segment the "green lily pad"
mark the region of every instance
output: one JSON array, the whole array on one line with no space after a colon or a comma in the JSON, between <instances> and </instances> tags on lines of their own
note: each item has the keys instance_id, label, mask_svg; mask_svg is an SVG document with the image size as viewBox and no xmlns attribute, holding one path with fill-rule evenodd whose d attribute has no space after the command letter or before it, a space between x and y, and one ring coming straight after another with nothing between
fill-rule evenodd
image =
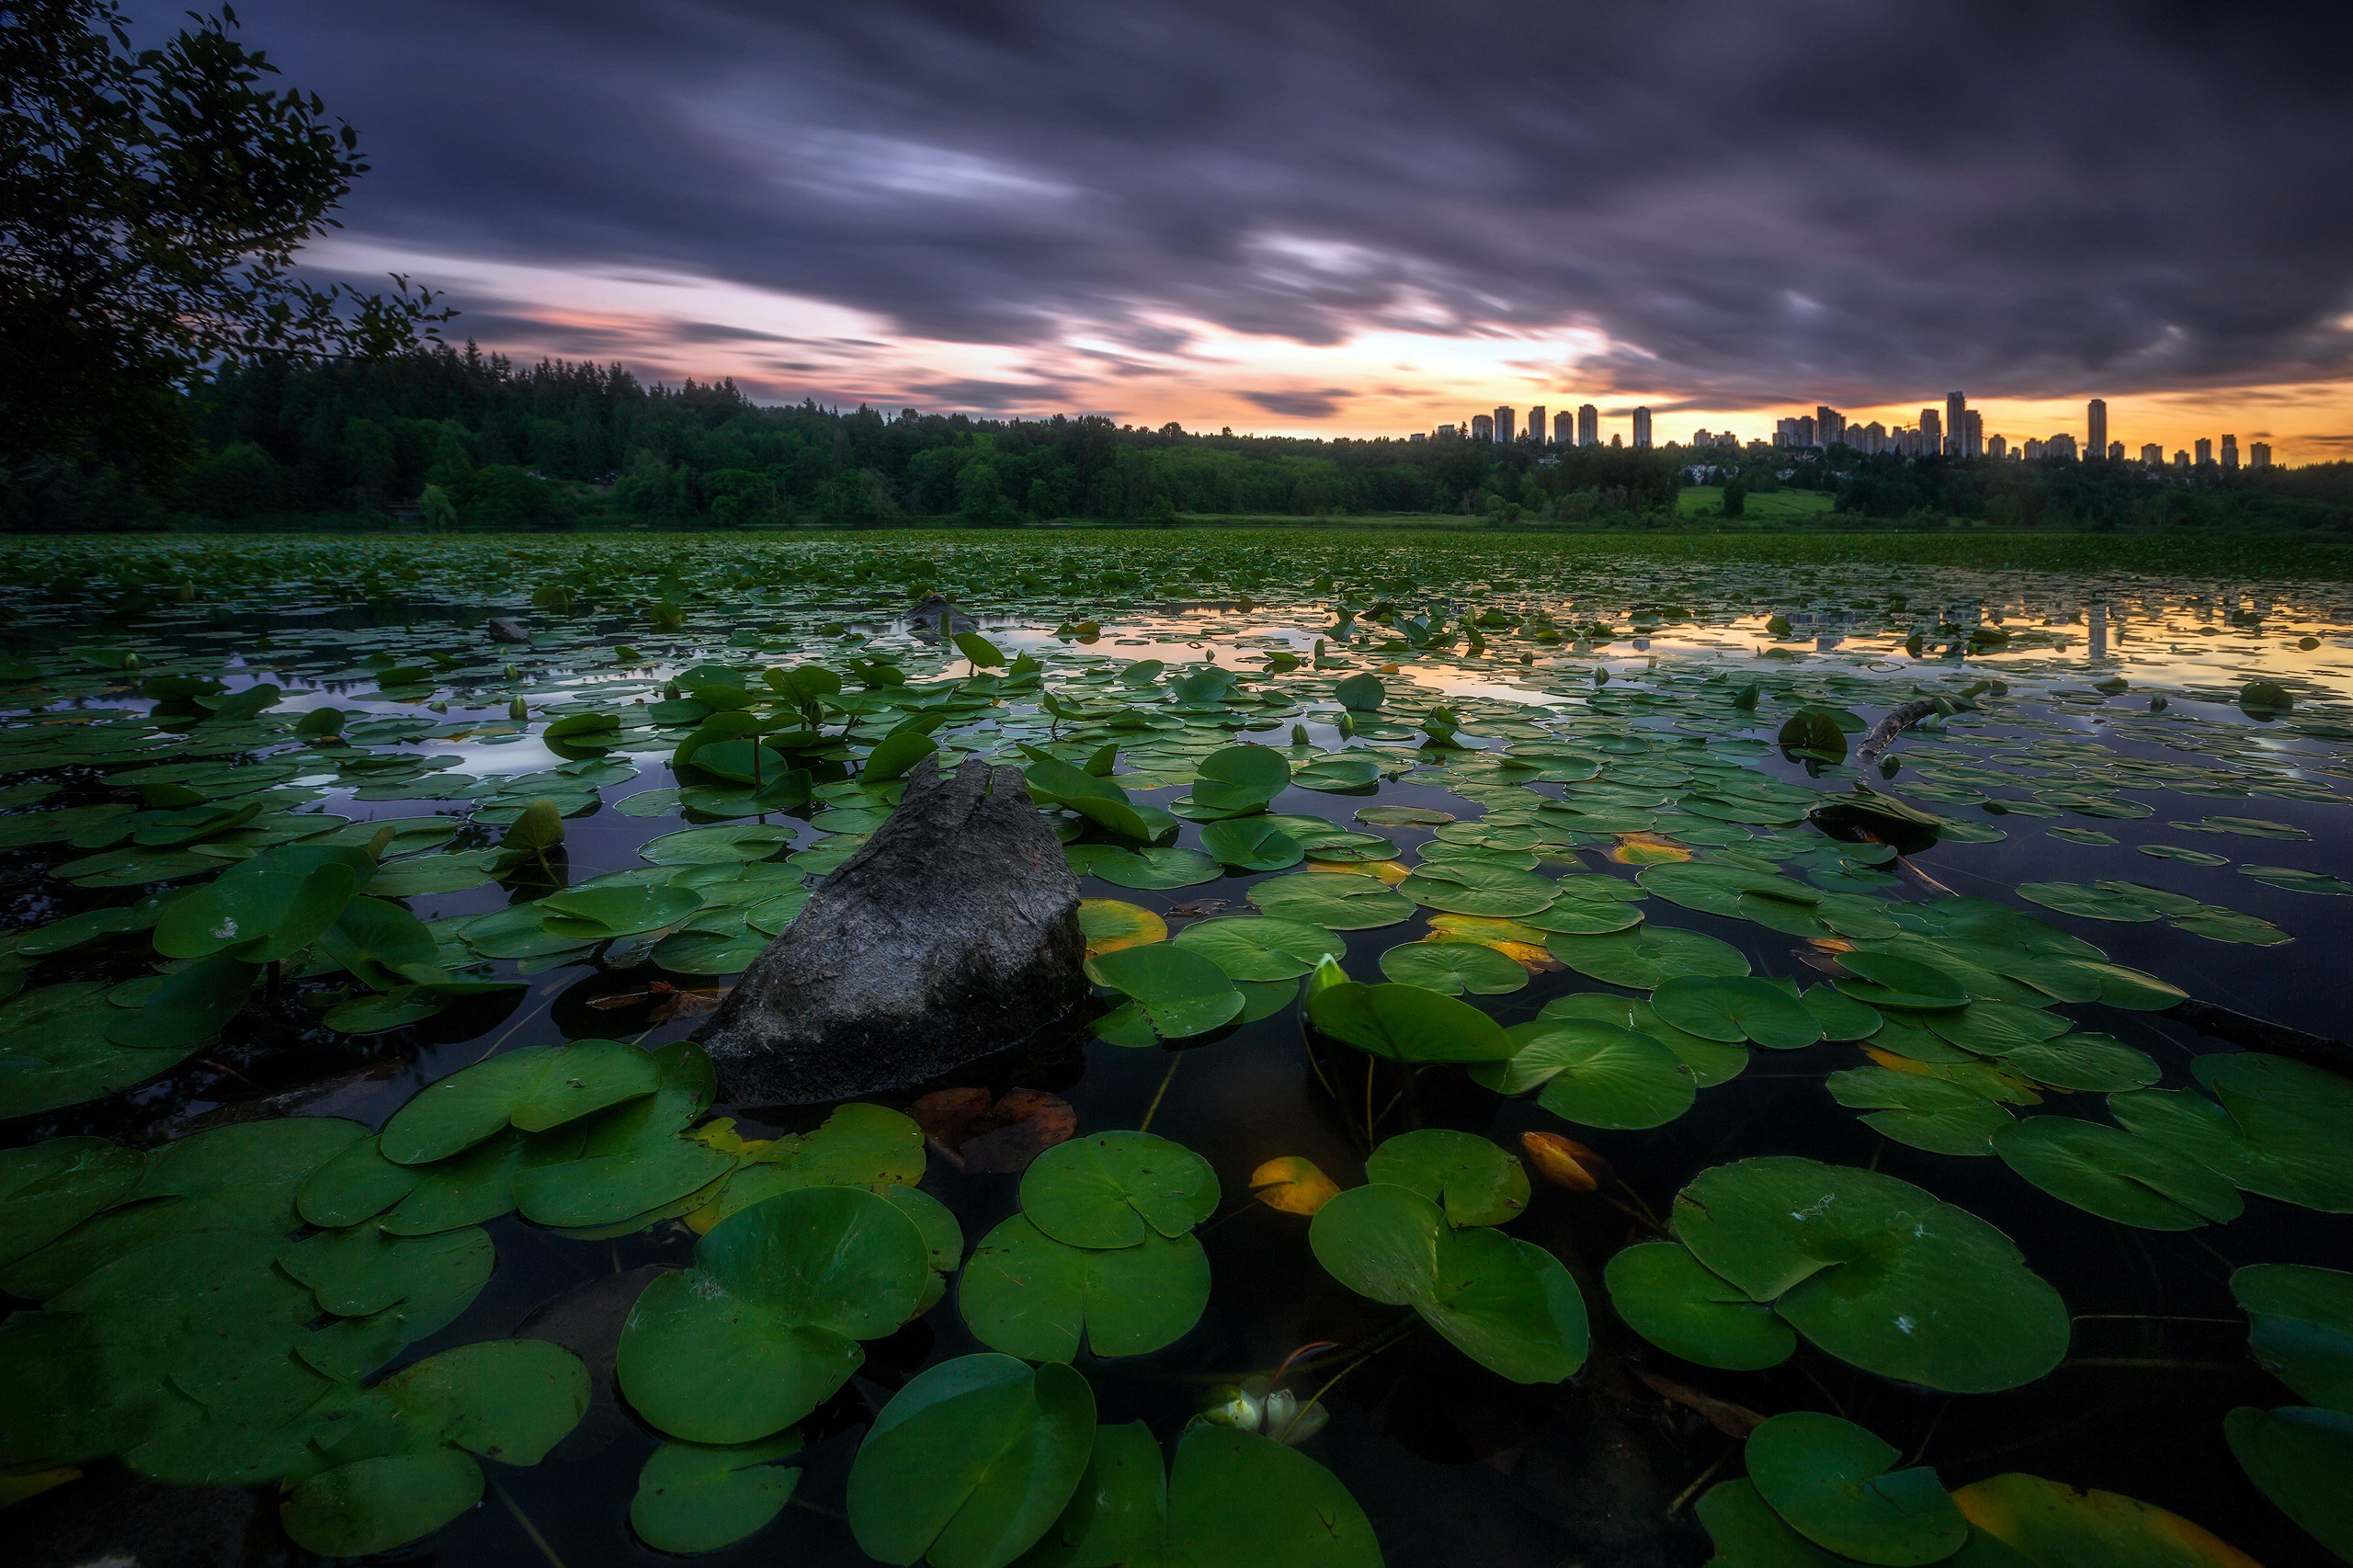
<instances>
[{"instance_id":1,"label":"green lily pad","mask_svg":"<svg viewBox=\"0 0 2353 1568\"><path fill-rule=\"evenodd\" d=\"M1320 926L1334 931L1374 928L1401 922L1415 914L1416 904L1371 877L1340 872L1309 872L1263 881L1249 887L1246 897L1267 915Z\"/></svg>"},{"instance_id":2,"label":"green lily pad","mask_svg":"<svg viewBox=\"0 0 2353 1568\"><path fill-rule=\"evenodd\" d=\"M1198 951L1172 941L1115 949L1089 957L1086 965L1088 977L1126 994L1141 1008L1155 1034L1163 1038L1185 1038L1201 1034L1231 1021L1243 1008L1243 998L1222 968Z\"/></svg>"},{"instance_id":3,"label":"green lily pad","mask_svg":"<svg viewBox=\"0 0 2353 1568\"><path fill-rule=\"evenodd\" d=\"M1647 1000L1598 993L1584 993L1555 998L1540 1008L1538 1020L1581 1018L1613 1025L1648 1037L1667 1047L1692 1073L1699 1088L1711 1087L1739 1076L1749 1064L1750 1053L1745 1043L1729 1043L1702 1039L1659 1020ZM1483 1083L1486 1068L1477 1068L1472 1075Z\"/></svg>"},{"instance_id":4,"label":"green lily pad","mask_svg":"<svg viewBox=\"0 0 2353 1568\"><path fill-rule=\"evenodd\" d=\"M1839 1104L1870 1113L1860 1118L1866 1126L1894 1141L1938 1153L1971 1156L1994 1153L1992 1139L2015 1119L2002 1105L1958 1084L1926 1074L1893 1071L1876 1066L1844 1070L1828 1075L1827 1087Z\"/></svg>"},{"instance_id":5,"label":"green lily pad","mask_svg":"<svg viewBox=\"0 0 2353 1568\"><path fill-rule=\"evenodd\" d=\"M1650 1000L1654 1010L1663 1021L1701 1038L1729 1042L1745 1039L1770 1050L1802 1049L1824 1039L1822 1024L1796 997L1766 981L1746 977L1685 975L1664 981L1654 990Z\"/></svg>"},{"instance_id":6,"label":"green lily pad","mask_svg":"<svg viewBox=\"0 0 2353 1568\"><path fill-rule=\"evenodd\" d=\"M1508 1060L1473 1067L1473 1080L1500 1093L1516 1094L1540 1089L1539 1104L1563 1119L1606 1129L1636 1130L1665 1125L1691 1108L1698 1086L1696 1075L1676 1052L1657 1039L1618 1025L1587 1018L1553 1016L1514 1026L1506 1034L1515 1052Z\"/></svg>"},{"instance_id":7,"label":"green lily pad","mask_svg":"<svg viewBox=\"0 0 2353 1568\"><path fill-rule=\"evenodd\" d=\"M26 1256L128 1196L143 1176L149 1159L143 1153L95 1137L63 1137L0 1153L0 1265Z\"/></svg>"},{"instance_id":8,"label":"green lily pad","mask_svg":"<svg viewBox=\"0 0 2353 1568\"><path fill-rule=\"evenodd\" d=\"M402 1165L424 1165L460 1153L510 1125L525 1132L542 1131L658 1088L661 1068L654 1054L617 1040L580 1040L563 1046L527 1048L493 1058L437 1081L403 1107L386 1124L379 1142L385 1156Z\"/></svg>"},{"instance_id":9,"label":"green lily pad","mask_svg":"<svg viewBox=\"0 0 2353 1568\"><path fill-rule=\"evenodd\" d=\"M795 835L792 828L755 824L729 824L679 830L647 841L638 850L642 858L656 865L688 865L718 862L767 860L791 843Z\"/></svg>"},{"instance_id":10,"label":"green lily pad","mask_svg":"<svg viewBox=\"0 0 2353 1568\"><path fill-rule=\"evenodd\" d=\"M2036 1565L2054 1564L2068 1568L2250 1568L2251 1560L2190 1521L2135 1499L2103 1491L2080 1489L2039 1477L2010 1473L1975 1483L1951 1494L1972 1528L1972 1547L1986 1539L2013 1554L2005 1558L1984 1553L1993 1562L2024 1561Z\"/></svg>"},{"instance_id":11,"label":"green lily pad","mask_svg":"<svg viewBox=\"0 0 2353 1568\"><path fill-rule=\"evenodd\" d=\"M1715 1484L1698 1500L1693 1511L1706 1530L1717 1554L1711 1562L1720 1568L1842 1568L1842 1560L1819 1550L1794 1530L1766 1502L1750 1481L1742 1479Z\"/></svg>"},{"instance_id":12,"label":"green lily pad","mask_svg":"<svg viewBox=\"0 0 2353 1568\"><path fill-rule=\"evenodd\" d=\"M1347 943L1323 926L1289 918L1245 915L1205 919L1185 926L1171 939L1173 945L1209 959L1234 982L1274 982L1296 979L1311 971L1325 957L1344 957Z\"/></svg>"},{"instance_id":13,"label":"green lily pad","mask_svg":"<svg viewBox=\"0 0 2353 1568\"><path fill-rule=\"evenodd\" d=\"M1440 861L1423 865L1398 885L1398 892L1420 905L1458 914L1495 917L1515 917L1531 915L1549 907L1561 896L1552 881L1532 872L1473 861Z\"/></svg>"},{"instance_id":14,"label":"green lily pad","mask_svg":"<svg viewBox=\"0 0 2353 1568\"><path fill-rule=\"evenodd\" d=\"M1248 871L1279 871L1301 864L1308 850L1284 830L1258 819L1245 817L1231 821L1213 821L1202 828L1200 840L1203 850L1224 866Z\"/></svg>"},{"instance_id":15,"label":"green lily pad","mask_svg":"<svg viewBox=\"0 0 2353 1568\"><path fill-rule=\"evenodd\" d=\"M2032 1381L2058 1365L2069 1344L2069 1316L2055 1290L2029 1270L2010 1240L1977 1218L1893 1176L1790 1156L1767 1156L1713 1168L1688 1184L1673 1205L1672 1230L1705 1267L1775 1309L1793 1328L1828 1353L1881 1375L1950 1392L1993 1392Z\"/></svg>"},{"instance_id":16,"label":"green lily pad","mask_svg":"<svg viewBox=\"0 0 2353 1568\"><path fill-rule=\"evenodd\" d=\"M1320 1031L1376 1056L1393 1061L1420 1063L1507 1061L1515 1052L1515 1043L1488 1015L1467 1004L1421 986L1395 983L1373 985L1345 982L1313 993L1307 1002L1308 1020Z\"/></svg>"},{"instance_id":17,"label":"green lily pad","mask_svg":"<svg viewBox=\"0 0 2353 1568\"><path fill-rule=\"evenodd\" d=\"M1840 980L1836 983L1842 995L1882 1010L1938 1011L1957 1009L1967 1006L1971 998L1963 983L1944 970L1897 954L1859 950L1839 954L1839 964L1857 978Z\"/></svg>"},{"instance_id":18,"label":"green lily pad","mask_svg":"<svg viewBox=\"0 0 2353 1568\"><path fill-rule=\"evenodd\" d=\"M665 1442L646 1460L630 1511L630 1524L639 1539L656 1551L683 1555L716 1551L751 1537L768 1525L788 1504L802 1471L781 1467L779 1462L799 1453L803 1445L796 1429L752 1443L729 1447Z\"/></svg>"},{"instance_id":19,"label":"green lily pad","mask_svg":"<svg viewBox=\"0 0 2353 1568\"><path fill-rule=\"evenodd\" d=\"M1546 941L1549 951L1564 965L1601 983L1646 991L1678 976L1693 975L1735 977L1750 973L1748 959L1728 944L1697 932L1647 925L1636 929L1603 935L1554 935Z\"/></svg>"},{"instance_id":20,"label":"green lily pad","mask_svg":"<svg viewBox=\"0 0 2353 1568\"><path fill-rule=\"evenodd\" d=\"M2353 1413L2353 1274L2307 1266L2268 1264L2240 1267L2231 1277L2232 1292L2250 1319L2250 1348L2257 1361L2310 1403Z\"/></svg>"},{"instance_id":21,"label":"green lily pad","mask_svg":"<svg viewBox=\"0 0 2353 1568\"><path fill-rule=\"evenodd\" d=\"M2353 1211L2353 1083L2317 1067L2262 1053L2245 1051L2201 1056L2193 1064L2193 1074L2215 1098L2191 1091L2144 1089L2110 1096L2110 1111L2124 1127L2222 1176L2243 1189L2331 1213Z\"/></svg>"},{"instance_id":22,"label":"green lily pad","mask_svg":"<svg viewBox=\"0 0 2353 1568\"><path fill-rule=\"evenodd\" d=\"M1201 760L1190 794L1191 813L1199 820L1235 817L1264 810L1291 781L1291 767L1280 753L1264 745L1233 745L1215 751Z\"/></svg>"},{"instance_id":23,"label":"green lily pad","mask_svg":"<svg viewBox=\"0 0 2353 1568\"><path fill-rule=\"evenodd\" d=\"M1899 1450L1854 1423L1824 1413L1797 1411L1770 1417L1750 1435L1744 1455L1751 1483L1782 1518L1814 1544L1858 1562L1904 1568L1939 1562L1958 1551L1969 1537L1967 1522L1930 1468L1890 1469L1901 1460Z\"/></svg>"},{"instance_id":24,"label":"green lily pad","mask_svg":"<svg viewBox=\"0 0 2353 1568\"><path fill-rule=\"evenodd\" d=\"M893 1187L912 1187L922 1178L926 1164L923 1131L911 1118L883 1107L855 1102L836 1108L820 1127L807 1133L784 1135L746 1155L717 1201L722 1218L783 1192L818 1186L858 1187L880 1190Z\"/></svg>"},{"instance_id":25,"label":"green lily pad","mask_svg":"<svg viewBox=\"0 0 2353 1568\"><path fill-rule=\"evenodd\" d=\"M1529 1180L1519 1160L1488 1140L1449 1129L1425 1129L1387 1138L1366 1162L1367 1180L1402 1187L1440 1205L1449 1223L1456 1226L1503 1224L1525 1210L1529 1196Z\"/></svg>"},{"instance_id":26,"label":"green lily pad","mask_svg":"<svg viewBox=\"0 0 2353 1568\"><path fill-rule=\"evenodd\" d=\"M696 892L682 887L639 884L551 893L539 901L544 928L553 935L579 940L602 940L664 928L683 921L702 904Z\"/></svg>"},{"instance_id":27,"label":"green lily pad","mask_svg":"<svg viewBox=\"0 0 2353 1568\"><path fill-rule=\"evenodd\" d=\"M1093 876L1117 886L1143 890L1163 890L1191 886L1218 880L1224 873L1216 859L1197 850L1167 846L1147 846L1132 850L1111 846L1073 846L1064 852L1075 874Z\"/></svg>"},{"instance_id":28,"label":"green lily pad","mask_svg":"<svg viewBox=\"0 0 2353 1568\"><path fill-rule=\"evenodd\" d=\"M2248 864L2242 864L2238 869L2241 873L2267 884L2292 892L2326 895L2353 895L2353 882L2332 875L2304 869Z\"/></svg>"},{"instance_id":29,"label":"green lily pad","mask_svg":"<svg viewBox=\"0 0 2353 1568\"><path fill-rule=\"evenodd\" d=\"M1458 996L1467 991L1478 994L1506 994L1525 988L1530 977L1523 965L1492 948L1475 943L1415 942L1386 949L1380 958L1381 971L1390 980Z\"/></svg>"},{"instance_id":30,"label":"green lily pad","mask_svg":"<svg viewBox=\"0 0 2353 1568\"><path fill-rule=\"evenodd\" d=\"M959 1287L960 1308L975 1335L988 1346L1037 1362L1074 1360L1083 1341L1096 1357L1138 1356L1171 1345L1194 1327L1208 1301L1211 1279L1207 1256L1191 1233L1169 1237L1148 1232L1138 1244L1107 1249L1074 1247L1050 1238L1026 1216L1017 1214L988 1233L966 1265Z\"/></svg>"},{"instance_id":31,"label":"green lily pad","mask_svg":"<svg viewBox=\"0 0 2353 1568\"><path fill-rule=\"evenodd\" d=\"M870 1557L896 1565L926 1561L935 1568L1003 1568L1038 1541L1061 1516L1086 1471L1096 1435L1094 1397L1085 1380L1066 1366L1051 1362L1033 1369L1006 1355L965 1356L927 1369L905 1383L878 1415L860 1446L848 1480L847 1512L858 1546Z\"/></svg>"},{"instance_id":32,"label":"green lily pad","mask_svg":"<svg viewBox=\"0 0 2353 1568\"><path fill-rule=\"evenodd\" d=\"M1310 1226L1310 1244L1325 1269L1350 1289L1387 1305L1410 1305L1455 1346L1507 1380L1526 1383L1558 1382L1574 1374L1585 1361L1588 1335L1584 1303L1564 1267L1544 1250L1483 1226L1455 1230L1431 1200L1404 1187L1375 1183L1343 1192L1320 1208Z\"/></svg>"},{"instance_id":33,"label":"green lily pad","mask_svg":"<svg viewBox=\"0 0 2353 1568\"><path fill-rule=\"evenodd\" d=\"M1637 1334L1668 1353L1701 1365L1730 1370L1759 1370L1780 1364L1795 1351L1796 1335L1772 1311L1704 1267L1682 1246L1669 1241L1627 1246L1611 1256L1603 1278L1616 1312Z\"/></svg>"},{"instance_id":34,"label":"green lily pad","mask_svg":"<svg viewBox=\"0 0 2353 1568\"><path fill-rule=\"evenodd\" d=\"M2353 1502L2343 1482L2353 1470L2353 1415L2335 1410L2291 1406L2268 1412L2241 1406L2225 1417L2225 1434L2234 1457L2263 1494L2313 1538L2343 1560L2353 1561Z\"/></svg>"},{"instance_id":35,"label":"green lily pad","mask_svg":"<svg viewBox=\"0 0 2353 1568\"><path fill-rule=\"evenodd\" d=\"M621 1333L616 1367L620 1386L638 1413L665 1432L694 1443L733 1444L763 1437L799 1422L835 1391L864 1360L858 1341L887 1335L919 1309L932 1273L917 1225L890 1201L849 1187L812 1186L768 1198L722 1220L698 1244L692 1270L658 1277L639 1297Z\"/></svg>"},{"instance_id":36,"label":"green lily pad","mask_svg":"<svg viewBox=\"0 0 2353 1568\"><path fill-rule=\"evenodd\" d=\"M1047 1151L1029 1165L1019 1188L1023 1211L1046 1236L1073 1247L1116 1248L1138 1246L1154 1234L1171 1239L1184 1235L1216 1210L1220 1187L1208 1163L1178 1143L1144 1132L1111 1131L1067 1141Z\"/></svg>"},{"instance_id":37,"label":"green lily pad","mask_svg":"<svg viewBox=\"0 0 2353 1568\"><path fill-rule=\"evenodd\" d=\"M445 1448L365 1459L331 1469L301 1483L281 1506L281 1519L289 1536L309 1551L334 1557L358 1557L388 1551L437 1531L480 1503L485 1481L479 1464L469 1456Z\"/></svg>"},{"instance_id":38,"label":"green lily pad","mask_svg":"<svg viewBox=\"0 0 2353 1568\"><path fill-rule=\"evenodd\" d=\"M2244 1204L2229 1181L2160 1143L2118 1128L2063 1117L2040 1116L2016 1122L1995 1134L1994 1149L2013 1170L2056 1198L2102 1217L2143 1229L2178 1231L2236 1219Z\"/></svg>"},{"instance_id":39,"label":"green lily pad","mask_svg":"<svg viewBox=\"0 0 2353 1568\"><path fill-rule=\"evenodd\" d=\"M2107 1034L2070 1033L2055 1039L2010 1050L1999 1058L2004 1070L2052 1087L2083 1091L2124 1091L2154 1085L2162 1077L2162 1070L2151 1057Z\"/></svg>"}]
</instances>

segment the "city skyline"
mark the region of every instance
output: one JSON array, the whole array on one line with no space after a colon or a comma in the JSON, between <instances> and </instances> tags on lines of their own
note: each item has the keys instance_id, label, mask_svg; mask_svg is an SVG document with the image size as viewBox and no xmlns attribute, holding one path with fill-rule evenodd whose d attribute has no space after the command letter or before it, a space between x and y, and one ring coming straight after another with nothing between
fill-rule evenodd
<instances>
[{"instance_id":1,"label":"city skyline","mask_svg":"<svg viewBox=\"0 0 2353 1568\"><path fill-rule=\"evenodd\" d=\"M1079 13L1019 0L971 11L883 0L867 6L545 6L528 0L247 0L245 35L357 129L373 169L340 215L347 227L304 259L322 280L408 273L463 311L451 333L513 357L623 361L646 379L733 378L757 400L1016 416L1101 413L1123 424L1357 437L1428 428L1498 404L1561 406L1652 407L1663 428L1764 434L1802 397L1892 427L1957 384L1977 390L1989 433L2075 428L2087 396L2109 401L2111 429L2174 449L2225 427L2299 462L2353 452L2353 262L2324 192L2353 174L2353 102L2226 16L2093 4L2040 17L2031 50L1926 10L1820 0L1769 13L1715 0L1585 19L1477 2L1440 12L1159 0ZM137 0L142 28L174 24L180 6ZM1855 62L1904 61L1897 79Z\"/></svg>"}]
</instances>

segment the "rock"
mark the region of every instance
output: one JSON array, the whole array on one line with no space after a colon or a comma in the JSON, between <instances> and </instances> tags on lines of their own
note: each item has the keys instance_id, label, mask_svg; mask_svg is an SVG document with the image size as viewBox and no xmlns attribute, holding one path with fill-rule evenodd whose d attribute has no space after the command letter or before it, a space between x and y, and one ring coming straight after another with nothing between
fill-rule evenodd
<instances>
[{"instance_id":1,"label":"rock","mask_svg":"<svg viewBox=\"0 0 2353 1568\"><path fill-rule=\"evenodd\" d=\"M908 610L907 619L918 633L944 637L958 631L977 631L980 622L958 610L943 597L934 593Z\"/></svg>"},{"instance_id":2,"label":"rock","mask_svg":"<svg viewBox=\"0 0 2353 1568\"><path fill-rule=\"evenodd\" d=\"M497 643L528 644L531 640L528 632L517 621L507 618L493 618L486 622L486 631L491 641Z\"/></svg>"},{"instance_id":3,"label":"rock","mask_svg":"<svg viewBox=\"0 0 2353 1568\"><path fill-rule=\"evenodd\" d=\"M790 926L755 960L708 1024L697 1033L716 1064L721 1098L743 1107L803 1105L915 1085L1040 1035L1076 1008L1087 995L1076 883L1055 835L1033 805L1020 770L972 759L945 778L928 756L910 773L902 802L873 837L827 879Z\"/></svg>"},{"instance_id":4,"label":"rock","mask_svg":"<svg viewBox=\"0 0 2353 1568\"><path fill-rule=\"evenodd\" d=\"M0 1560L23 1568L285 1568L297 1555L278 1526L278 1510L252 1487L176 1487L145 1480L109 1461L93 1466L88 1474L8 1509L8 1544Z\"/></svg>"}]
</instances>

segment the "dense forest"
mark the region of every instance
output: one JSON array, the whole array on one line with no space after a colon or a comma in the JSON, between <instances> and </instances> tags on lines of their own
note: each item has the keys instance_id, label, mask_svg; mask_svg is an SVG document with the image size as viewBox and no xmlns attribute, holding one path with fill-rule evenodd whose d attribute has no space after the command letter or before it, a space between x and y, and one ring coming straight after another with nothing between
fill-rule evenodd
<instances>
[{"instance_id":1,"label":"dense forest","mask_svg":"<svg viewBox=\"0 0 2353 1568\"><path fill-rule=\"evenodd\" d=\"M199 457L173 476L142 483L93 465L51 467L0 492L0 524L14 529L404 526L440 528L717 528L937 521L991 528L1068 519L1175 523L1179 516L1328 517L1371 514L1455 514L1502 526L1670 527L1687 483L1724 484L1731 517L1684 517L1680 527L1731 526L1746 495L1786 488L1830 491L1835 506L1808 525L1943 526L1952 517L2004 528L2353 528L2353 463L2178 479L2125 465L1965 461L1750 449L1546 449L1530 444L1266 437L1120 426L1098 415L1028 420L756 404L731 383L649 386L622 368L551 361L520 369L501 357L437 344L391 359L228 366L184 399Z\"/></svg>"}]
</instances>

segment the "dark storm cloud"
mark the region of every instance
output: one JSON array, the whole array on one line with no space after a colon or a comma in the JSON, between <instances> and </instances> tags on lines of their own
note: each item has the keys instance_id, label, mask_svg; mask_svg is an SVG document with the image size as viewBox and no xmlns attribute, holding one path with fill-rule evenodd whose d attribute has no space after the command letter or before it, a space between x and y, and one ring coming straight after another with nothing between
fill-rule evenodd
<instances>
[{"instance_id":1,"label":"dark storm cloud","mask_svg":"<svg viewBox=\"0 0 2353 1568\"><path fill-rule=\"evenodd\" d=\"M1327 418L1339 412L1347 394L1344 389L1325 389L1319 392L1290 391L1240 391L1235 394L1265 411L1282 416L1307 419Z\"/></svg>"},{"instance_id":2,"label":"dark storm cloud","mask_svg":"<svg viewBox=\"0 0 2353 1568\"><path fill-rule=\"evenodd\" d=\"M1943 392L2018 396L2342 377L2352 364L2353 13L2341 6L2129 3L1663 0L1579 6L1295 0L1079 6L995 0L868 0L850 6L744 0L251 0L246 31L361 128L377 164L347 213L354 234L455 254L721 278L866 309L914 335L1040 345L1078 333L1148 353L1182 351L1187 319L1322 345L1369 328L1518 334L1588 325L1621 346L1578 379L1720 408L1813 394L1861 403Z\"/></svg>"}]
</instances>

